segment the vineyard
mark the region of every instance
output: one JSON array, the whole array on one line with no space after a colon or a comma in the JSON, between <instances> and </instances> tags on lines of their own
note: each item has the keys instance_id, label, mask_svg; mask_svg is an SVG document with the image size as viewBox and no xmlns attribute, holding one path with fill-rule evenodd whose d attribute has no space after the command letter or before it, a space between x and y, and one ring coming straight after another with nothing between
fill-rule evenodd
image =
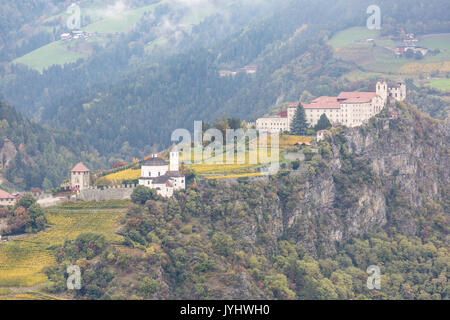
<instances>
[{"instance_id":1,"label":"vineyard","mask_svg":"<svg viewBox=\"0 0 450 320\"><path fill-rule=\"evenodd\" d=\"M103 234L109 242L121 243L122 237L114 233L117 226L117 221L120 215L124 211L117 210L113 211L103 210L82 210L76 211L72 210L52 209L45 213L50 226L46 230L39 233L31 235L25 238L14 240L8 242L0 243L0 287L31 287L47 281L46 277L42 272L43 267L54 265L56 261L52 251L52 246L63 244L65 240L75 239L80 234L86 232L93 232Z\"/></svg>"},{"instance_id":2,"label":"vineyard","mask_svg":"<svg viewBox=\"0 0 450 320\"><path fill-rule=\"evenodd\" d=\"M107 175L101 178L113 182L117 181L120 182L123 180L131 180L138 179L141 175L141 170L139 169L125 169L127 170L120 171Z\"/></svg>"},{"instance_id":3,"label":"vineyard","mask_svg":"<svg viewBox=\"0 0 450 320\"><path fill-rule=\"evenodd\" d=\"M290 135L283 134L279 136L278 148L271 148L271 135L267 137L267 148L258 147L257 142L261 143L266 141L254 140L250 143L248 150L239 150L232 158L234 157L234 163L227 163L227 154L223 153L219 153L206 156L203 149L191 148L191 154L186 154L180 153L180 158L181 162L190 161L194 163L184 165L192 170L199 176L209 179L218 179L257 176L263 175L259 172L256 172L258 168L264 167L272 161L271 156L273 151L281 153L290 148L295 148L296 144L301 143L311 143L313 139L312 137ZM141 175L141 169L127 169L112 173L101 178L113 183L115 182L122 183L123 180L131 180L138 179ZM251 156L257 158L256 162L250 161ZM195 161L195 159L204 159L201 163ZM151 157L151 155L143 159L145 160ZM240 155L243 159L238 159Z\"/></svg>"}]
</instances>

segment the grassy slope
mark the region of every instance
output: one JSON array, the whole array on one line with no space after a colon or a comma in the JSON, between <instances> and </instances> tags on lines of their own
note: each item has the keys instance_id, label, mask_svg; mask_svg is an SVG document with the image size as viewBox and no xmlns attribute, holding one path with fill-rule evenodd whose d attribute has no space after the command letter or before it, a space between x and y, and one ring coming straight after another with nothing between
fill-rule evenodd
<instances>
[{"instance_id":1,"label":"grassy slope","mask_svg":"<svg viewBox=\"0 0 450 320\"><path fill-rule=\"evenodd\" d=\"M76 52L66 44L60 41L55 41L14 60L13 63L22 63L41 72L45 69L53 65L62 65L74 62L81 58L87 57L89 53L82 53ZM133 28L146 12L152 11L158 6L165 2L164 0L157 3L139 8L130 10L117 17L111 17L94 22L81 29L90 32L95 32L102 35L90 40L99 43L105 41L105 34L113 34L126 32ZM181 23L186 24L199 24L207 17L213 14L216 11L206 8L197 8L182 18ZM167 43L167 39L162 38L149 43L146 51L151 52L155 47L163 45ZM99 18L95 16L97 11L91 8L85 9L88 15ZM73 41L68 44L77 47L86 40L80 40L77 42ZM46 22L68 14L62 13L56 16L48 18Z\"/></svg>"},{"instance_id":2,"label":"grassy slope","mask_svg":"<svg viewBox=\"0 0 450 320\"><path fill-rule=\"evenodd\" d=\"M83 40L79 40L77 41L72 41L67 44L61 41L56 41L33 51L21 57L14 60L13 63L22 63L41 72L45 69L53 65L62 65L74 62L81 58L87 57L87 53L79 53L69 48L69 45L76 47L81 44L87 41ZM108 18L91 24L83 28L84 31L95 32L105 34L109 34L125 32L129 30L140 20L144 13L153 10L159 3L131 10L130 10L125 13L119 18ZM99 42L103 41L102 37L99 37L94 41Z\"/></svg>"},{"instance_id":3,"label":"grassy slope","mask_svg":"<svg viewBox=\"0 0 450 320\"><path fill-rule=\"evenodd\" d=\"M135 9L130 10L126 12L119 17L113 17L96 22L93 23L82 29L89 32L108 33L120 33L128 31L137 23L146 12L153 11L157 5L163 2Z\"/></svg>"},{"instance_id":4,"label":"grassy slope","mask_svg":"<svg viewBox=\"0 0 450 320\"><path fill-rule=\"evenodd\" d=\"M434 79L430 80L430 86L439 90L446 91L450 91L450 79L446 78L447 79Z\"/></svg>"},{"instance_id":5,"label":"grassy slope","mask_svg":"<svg viewBox=\"0 0 450 320\"><path fill-rule=\"evenodd\" d=\"M379 35L379 31L375 30L370 30L364 27L353 27L340 32L339 32L330 39L329 43L335 48L345 47L353 44L358 41L367 39L372 38L377 38Z\"/></svg>"},{"instance_id":6,"label":"grassy slope","mask_svg":"<svg viewBox=\"0 0 450 320\"><path fill-rule=\"evenodd\" d=\"M69 63L76 62L78 59L86 57L86 55L69 50L65 44L61 41L56 41L49 44L31 52L21 57L14 60L13 63L19 63L24 64L28 66L41 72L45 69L53 65L63 65Z\"/></svg>"},{"instance_id":7,"label":"grassy slope","mask_svg":"<svg viewBox=\"0 0 450 320\"><path fill-rule=\"evenodd\" d=\"M369 30L363 27L353 27L338 33L328 42L335 50L336 57L349 61L354 62L363 68L367 72L354 71L344 77L354 80L376 76L394 77L399 75L417 78L422 73L429 73L437 70L446 72L450 71L450 34L435 34L423 36L419 39L418 46L422 46L432 50L438 48L441 52L434 56L428 55L422 60L418 60L402 58L397 58L393 52L385 47L394 47L396 43L387 39L378 39L379 32ZM370 38L375 39L375 47L370 43L358 42ZM440 80L437 85L441 82L445 89L445 81Z\"/></svg>"}]
</instances>

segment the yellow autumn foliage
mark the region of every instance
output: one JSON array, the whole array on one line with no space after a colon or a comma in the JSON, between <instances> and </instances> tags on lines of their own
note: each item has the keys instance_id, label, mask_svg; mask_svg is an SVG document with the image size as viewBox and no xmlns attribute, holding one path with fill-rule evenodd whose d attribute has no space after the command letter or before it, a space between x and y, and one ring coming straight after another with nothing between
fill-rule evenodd
<instances>
[{"instance_id":1,"label":"yellow autumn foliage","mask_svg":"<svg viewBox=\"0 0 450 320\"><path fill-rule=\"evenodd\" d=\"M141 174L141 170L139 169L125 169L127 170L120 171L107 175L101 178L113 182L111 181L116 181L131 180L140 178Z\"/></svg>"},{"instance_id":2,"label":"yellow autumn foliage","mask_svg":"<svg viewBox=\"0 0 450 320\"><path fill-rule=\"evenodd\" d=\"M423 73L430 73L435 71L446 72L450 72L450 61L445 61L445 62L423 63L419 63L417 62L407 63L398 70L402 73L410 74Z\"/></svg>"},{"instance_id":3,"label":"yellow autumn foliage","mask_svg":"<svg viewBox=\"0 0 450 320\"><path fill-rule=\"evenodd\" d=\"M25 238L0 243L0 287L29 287L46 281L47 277L41 272L44 267L51 266L56 264L56 260L54 255L50 248L51 246L63 244L65 240L72 240L82 233L87 232L93 232L103 234L109 241L121 241L122 237L114 233L120 213L122 212L116 211L110 212L106 211L60 210L52 210L45 213L50 227L43 231L29 236Z\"/></svg>"}]
</instances>

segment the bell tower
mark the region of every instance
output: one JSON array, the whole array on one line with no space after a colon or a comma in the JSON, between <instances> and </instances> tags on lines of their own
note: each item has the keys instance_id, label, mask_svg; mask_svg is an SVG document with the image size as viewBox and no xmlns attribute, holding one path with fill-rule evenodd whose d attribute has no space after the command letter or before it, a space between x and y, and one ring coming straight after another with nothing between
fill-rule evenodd
<instances>
[{"instance_id":1,"label":"bell tower","mask_svg":"<svg viewBox=\"0 0 450 320\"><path fill-rule=\"evenodd\" d=\"M179 171L179 153L178 148L174 145L171 150L170 155L170 166L169 170L172 171Z\"/></svg>"}]
</instances>

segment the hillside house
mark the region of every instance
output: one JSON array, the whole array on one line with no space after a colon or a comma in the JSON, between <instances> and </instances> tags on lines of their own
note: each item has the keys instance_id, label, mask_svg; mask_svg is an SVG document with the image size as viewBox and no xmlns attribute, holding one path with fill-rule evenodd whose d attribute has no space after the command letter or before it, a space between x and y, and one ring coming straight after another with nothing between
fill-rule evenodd
<instances>
[{"instance_id":1,"label":"hillside house","mask_svg":"<svg viewBox=\"0 0 450 320\"><path fill-rule=\"evenodd\" d=\"M16 201L16 197L3 190L0 189L0 206L2 207L7 206L11 206L15 205Z\"/></svg>"},{"instance_id":2,"label":"hillside house","mask_svg":"<svg viewBox=\"0 0 450 320\"><path fill-rule=\"evenodd\" d=\"M179 170L179 152L174 149L170 154L170 164L155 154L141 165L141 177L139 180L139 184L156 190L158 194L164 197L172 197L175 190L185 190L185 177Z\"/></svg>"}]
</instances>

